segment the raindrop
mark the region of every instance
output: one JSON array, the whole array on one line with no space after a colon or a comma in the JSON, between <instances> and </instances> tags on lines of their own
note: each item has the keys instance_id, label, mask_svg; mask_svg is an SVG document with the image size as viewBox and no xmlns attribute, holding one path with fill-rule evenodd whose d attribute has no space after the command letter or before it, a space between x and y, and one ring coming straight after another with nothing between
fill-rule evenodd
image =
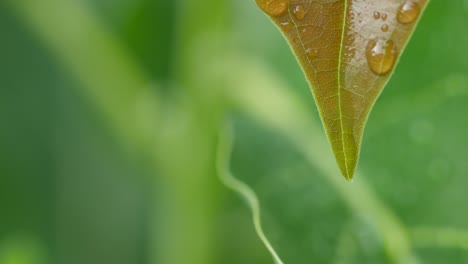
<instances>
[{"instance_id":1,"label":"raindrop","mask_svg":"<svg viewBox=\"0 0 468 264\"><path fill-rule=\"evenodd\" d=\"M317 49L314 49L309 47L307 48L306 48L305 52L307 56L311 59L315 58L316 56L317 58L318 52L317 54Z\"/></svg>"},{"instance_id":2,"label":"raindrop","mask_svg":"<svg viewBox=\"0 0 468 264\"><path fill-rule=\"evenodd\" d=\"M375 19L379 19L381 16L380 12L374 11L373 16Z\"/></svg>"},{"instance_id":3,"label":"raindrop","mask_svg":"<svg viewBox=\"0 0 468 264\"><path fill-rule=\"evenodd\" d=\"M415 21L418 17L420 13L420 8L418 4L412 1L409 1L400 6L397 15L397 19L400 23L405 24L411 23Z\"/></svg>"},{"instance_id":4,"label":"raindrop","mask_svg":"<svg viewBox=\"0 0 468 264\"><path fill-rule=\"evenodd\" d=\"M381 29L383 32L387 32L389 28L387 24L383 24L381 27Z\"/></svg>"},{"instance_id":5,"label":"raindrop","mask_svg":"<svg viewBox=\"0 0 468 264\"><path fill-rule=\"evenodd\" d=\"M297 20L302 20L304 19L307 12L307 11L303 5L301 4L298 5L297 4L293 10L294 15Z\"/></svg>"},{"instance_id":6,"label":"raindrop","mask_svg":"<svg viewBox=\"0 0 468 264\"><path fill-rule=\"evenodd\" d=\"M393 68L395 64L398 52L393 41L392 40L374 39L375 40L370 40L367 46L366 51L366 55L369 67L376 74L380 75L384 75L390 72Z\"/></svg>"},{"instance_id":7,"label":"raindrop","mask_svg":"<svg viewBox=\"0 0 468 264\"><path fill-rule=\"evenodd\" d=\"M263 11L269 15L277 17L285 14L287 10L288 6L288 0L256 0L257 4L260 8Z\"/></svg>"},{"instance_id":8,"label":"raindrop","mask_svg":"<svg viewBox=\"0 0 468 264\"><path fill-rule=\"evenodd\" d=\"M385 21L386 21L387 17L387 14L383 14L382 16L382 20Z\"/></svg>"},{"instance_id":9,"label":"raindrop","mask_svg":"<svg viewBox=\"0 0 468 264\"><path fill-rule=\"evenodd\" d=\"M287 31L291 30L294 26L294 24L289 21L284 21L286 22L281 22L280 25L283 30Z\"/></svg>"}]
</instances>

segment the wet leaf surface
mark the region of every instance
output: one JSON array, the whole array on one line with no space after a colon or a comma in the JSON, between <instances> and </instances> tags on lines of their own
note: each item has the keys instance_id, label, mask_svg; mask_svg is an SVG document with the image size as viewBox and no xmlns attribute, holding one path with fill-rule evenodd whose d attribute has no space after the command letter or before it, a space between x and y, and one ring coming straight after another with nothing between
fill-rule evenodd
<instances>
[{"instance_id":1,"label":"wet leaf surface","mask_svg":"<svg viewBox=\"0 0 468 264\"><path fill-rule=\"evenodd\" d=\"M369 113L390 77L421 15L429 0L391 0L387 1L377 0L257 0L258 6L269 15L285 36L301 66L311 87L325 129L342 174L350 181L353 177L359 156L363 132Z\"/></svg>"}]
</instances>

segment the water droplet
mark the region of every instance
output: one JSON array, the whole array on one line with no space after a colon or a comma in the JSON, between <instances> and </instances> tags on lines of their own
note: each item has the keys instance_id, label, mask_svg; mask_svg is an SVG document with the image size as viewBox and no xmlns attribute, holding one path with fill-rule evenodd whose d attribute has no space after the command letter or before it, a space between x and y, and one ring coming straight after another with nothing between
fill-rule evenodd
<instances>
[{"instance_id":1,"label":"water droplet","mask_svg":"<svg viewBox=\"0 0 468 264\"><path fill-rule=\"evenodd\" d=\"M293 10L293 11L295 18L299 20L303 20L304 19L307 12L307 11L303 5L301 4L298 5L297 4Z\"/></svg>"},{"instance_id":2,"label":"water droplet","mask_svg":"<svg viewBox=\"0 0 468 264\"><path fill-rule=\"evenodd\" d=\"M284 21L286 22L281 22L280 25L283 30L287 31L291 30L294 26L294 24L289 21Z\"/></svg>"},{"instance_id":3,"label":"water droplet","mask_svg":"<svg viewBox=\"0 0 468 264\"><path fill-rule=\"evenodd\" d=\"M389 28L387 24L383 24L381 27L381 29L383 32L387 32Z\"/></svg>"},{"instance_id":4,"label":"water droplet","mask_svg":"<svg viewBox=\"0 0 468 264\"><path fill-rule=\"evenodd\" d=\"M415 21L418 17L420 13L421 10L418 4L412 1L408 1L399 7L398 13L397 15L397 19L400 23L405 24L411 23Z\"/></svg>"},{"instance_id":5,"label":"water droplet","mask_svg":"<svg viewBox=\"0 0 468 264\"><path fill-rule=\"evenodd\" d=\"M374 11L373 15L375 19L379 19L381 15L380 12Z\"/></svg>"},{"instance_id":6,"label":"water droplet","mask_svg":"<svg viewBox=\"0 0 468 264\"><path fill-rule=\"evenodd\" d=\"M384 75L390 72L393 68L395 64L398 52L393 41L391 40L375 39L368 42L366 50L366 55L369 67L375 73L379 75Z\"/></svg>"},{"instance_id":7,"label":"water droplet","mask_svg":"<svg viewBox=\"0 0 468 264\"><path fill-rule=\"evenodd\" d=\"M287 10L288 6L288 0L256 0L257 4L260 8L263 11L268 14L272 16L281 16L285 14Z\"/></svg>"},{"instance_id":8,"label":"water droplet","mask_svg":"<svg viewBox=\"0 0 468 264\"><path fill-rule=\"evenodd\" d=\"M315 56L316 58L318 54L317 49L314 49L310 47L307 47L305 51L306 55L311 59L315 58Z\"/></svg>"},{"instance_id":9,"label":"water droplet","mask_svg":"<svg viewBox=\"0 0 468 264\"><path fill-rule=\"evenodd\" d=\"M388 17L387 14L383 14L382 16L382 20L385 21L386 21L387 17Z\"/></svg>"}]
</instances>

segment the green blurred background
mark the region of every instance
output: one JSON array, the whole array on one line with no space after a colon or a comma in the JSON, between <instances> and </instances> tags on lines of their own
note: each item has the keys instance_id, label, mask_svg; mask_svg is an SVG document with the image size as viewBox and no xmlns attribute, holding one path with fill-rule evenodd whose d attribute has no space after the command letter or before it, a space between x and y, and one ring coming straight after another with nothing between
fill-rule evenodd
<instances>
[{"instance_id":1,"label":"green blurred background","mask_svg":"<svg viewBox=\"0 0 468 264\"><path fill-rule=\"evenodd\" d=\"M358 173L353 183L347 183L338 172L321 127L312 97L298 65L280 34L251 0L5 0L0 3L0 264L108 264L144 264L274 263L271 257L256 235L248 208L239 196L221 184L216 169L217 142L223 139L223 128L228 121L234 127L235 141L230 168L235 176L248 184L258 194L265 233L285 263L468 263L468 96L468 0L432 0L394 75L371 114L365 134Z\"/></svg>"}]
</instances>

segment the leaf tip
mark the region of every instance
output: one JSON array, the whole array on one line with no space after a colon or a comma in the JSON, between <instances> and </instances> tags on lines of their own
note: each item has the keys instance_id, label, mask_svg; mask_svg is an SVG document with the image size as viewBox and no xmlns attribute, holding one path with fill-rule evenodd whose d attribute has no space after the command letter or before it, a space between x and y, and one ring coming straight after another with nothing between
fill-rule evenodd
<instances>
[{"instance_id":1,"label":"leaf tip","mask_svg":"<svg viewBox=\"0 0 468 264\"><path fill-rule=\"evenodd\" d=\"M346 148L342 145L332 145L334 154L340 170L345 179L349 181L353 180L358 161L359 151L360 145L352 142L346 141ZM355 144L349 144L353 143Z\"/></svg>"},{"instance_id":2,"label":"leaf tip","mask_svg":"<svg viewBox=\"0 0 468 264\"><path fill-rule=\"evenodd\" d=\"M338 161L339 167L342 174L347 181L351 182L353 179L355 173L355 169L357 162L355 161L344 161L342 162Z\"/></svg>"}]
</instances>

